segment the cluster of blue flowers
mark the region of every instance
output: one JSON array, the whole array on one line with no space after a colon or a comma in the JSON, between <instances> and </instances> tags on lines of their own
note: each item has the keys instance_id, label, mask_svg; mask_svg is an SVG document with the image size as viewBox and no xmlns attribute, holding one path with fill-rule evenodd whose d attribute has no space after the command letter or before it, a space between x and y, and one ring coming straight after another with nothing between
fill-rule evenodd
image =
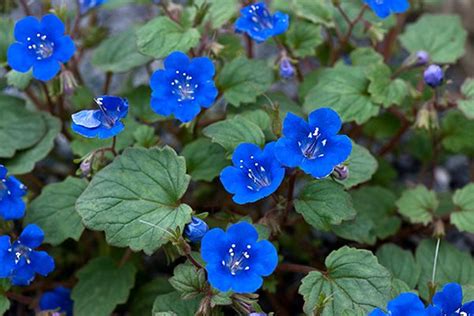
<instances>
[{"instance_id":1,"label":"cluster of blue flowers","mask_svg":"<svg viewBox=\"0 0 474 316\"><path fill-rule=\"evenodd\" d=\"M462 287L456 283L449 283L444 286L442 290L434 295L432 300L432 304L426 307L419 297L413 293L403 293L388 303L387 308L387 313L378 308L371 312L368 316L453 316L457 315L462 316L474 315L474 301L463 304L463 298Z\"/></svg>"}]
</instances>

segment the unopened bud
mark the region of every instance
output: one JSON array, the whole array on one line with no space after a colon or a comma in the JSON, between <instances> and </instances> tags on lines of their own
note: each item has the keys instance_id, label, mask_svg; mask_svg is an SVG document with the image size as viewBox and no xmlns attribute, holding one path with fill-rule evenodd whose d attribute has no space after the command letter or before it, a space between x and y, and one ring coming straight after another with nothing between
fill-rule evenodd
<instances>
[{"instance_id":1,"label":"unopened bud","mask_svg":"<svg viewBox=\"0 0 474 316\"><path fill-rule=\"evenodd\" d=\"M444 72L442 68L438 65L432 64L424 71L424 80L426 84L433 88L435 88L439 86L443 83L444 79Z\"/></svg>"},{"instance_id":2,"label":"unopened bud","mask_svg":"<svg viewBox=\"0 0 474 316\"><path fill-rule=\"evenodd\" d=\"M335 167L333 171L332 176L338 180L344 180L348 178L349 176L349 169L347 165L340 164Z\"/></svg>"},{"instance_id":3,"label":"unopened bud","mask_svg":"<svg viewBox=\"0 0 474 316\"><path fill-rule=\"evenodd\" d=\"M295 73L295 69L291 63L291 61L285 56L281 58L279 67L280 75L283 78L288 79L293 77Z\"/></svg>"},{"instance_id":4,"label":"unopened bud","mask_svg":"<svg viewBox=\"0 0 474 316\"><path fill-rule=\"evenodd\" d=\"M415 56L416 56L415 66L422 66L426 65L429 61L430 60L430 56L428 52L424 51L418 51Z\"/></svg>"},{"instance_id":5,"label":"unopened bud","mask_svg":"<svg viewBox=\"0 0 474 316\"><path fill-rule=\"evenodd\" d=\"M199 242L207 232L209 228L206 222L199 218L193 216L191 222L185 226L184 233L184 234L190 241L195 242Z\"/></svg>"},{"instance_id":6,"label":"unopened bud","mask_svg":"<svg viewBox=\"0 0 474 316\"><path fill-rule=\"evenodd\" d=\"M64 93L68 95L72 95L75 90L78 86L77 82L73 73L67 69L62 71L60 77L61 89Z\"/></svg>"}]
</instances>

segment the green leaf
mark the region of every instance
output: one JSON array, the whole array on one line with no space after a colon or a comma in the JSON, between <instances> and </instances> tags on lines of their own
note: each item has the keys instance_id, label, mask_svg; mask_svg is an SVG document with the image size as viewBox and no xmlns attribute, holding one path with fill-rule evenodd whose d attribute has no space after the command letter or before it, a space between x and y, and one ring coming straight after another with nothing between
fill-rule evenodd
<instances>
[{"instance_id":1,"label":"green leaf","mask_svg":"<svg viewBox=\"0 0 474 316\"><path fill-rule=\"evenodd\" d=\"M460 17L456 15L442 15L424 14L416 23L408 25L403 33L399 38L403 46L411 53L415 53L421 50L427 51L430 55L431 61L435 63L453 63L463 56L465 51L465 45L467 37L467 33L462 25Z\"/></svg>"},{"instance_id":2,"label":"green leaf","mask_svg":"<svg viewBox=\"0 0 474 316\"><path fill-rule=\"evenodd\" d=\"M217 82L220 91L223 92L226 101L235 106L238 106L242 103L248 103L255 102L257 97L258 96L266 92L270 87L273 81L273 71L264 61L254 60L250 60L244 57L240 57L235 59L229 63L225 64L218 77Z\"/></svg>"},{"instance_id":3,"label":"green leaf","mask_svg":"<svg viewBox=\"0 0 474 316\"><path fill-rule=\"evenodd\" d=\"M354 218L356 212L353 207L350 195L344 191L343 186L329 180L327 181L314 181L307 183L294 203L296 211L302 215L309 224L318 229L325 230L329 230L332 225L340 224L342 221Z\"/></svg>"},{"instance_id":4,"label":"green leaf","mask_svg":"<svg viewBox=\"0 0 474 316\"><path fill-rule=\"evenodd\" d=\"M142 147L149 148L154 146L159 142L159 138L155 134L155 130L153 127L146 125L140 125L133 133L134 139L136 142L136 146L140 146Z\"/></svg>"},{"instance_id":5,"label":"green leaf","mask_svg":"<svg viewBox=\"0 0 474 316\"><path fill-rule=\"evenodd\" d=\"M385 107L389 107L393 105L402 105L408 93L408 87L406 82L401 79L391 79L392 73L389 67L384 64L379 64L371 67L367 75L370 82L368 90L371 95L372 100L376 103L383 105Z\"/></svg>"},{"instance_id":6,"label":"green leaf","mask_svg":"<svg viewBox=\"0 0 474 316\"><path fill-rule=\"evenodd\" d=\"M216 144L205 138L200 138L184 146L182 154L186 159L187 169L193 180L198 181L198 180L211 181L218 176L222 169L228 165L229 163L226 158L225 150L220 145Z\"/></svg>"},{"instance_id":7,"label":"green leaf","mask_svg":"<svg viewBox=\"0 0 474 316\"><path fill-rule=\"evenodd\" d=\"M346 163L349 169L349 175L347 179L339 182L345 186L346 188L350 188L362 183L366 182L371 179L373 175L376 171L378 167L378 162L366 148L355 143L353 143L352 151Z\"/></svg>"},{"instance_id":8,"label":"green leaf","mask_svg":"<svg viewBox=\"0 0 474 316\"><path fill-rule=\"evenodd\" d=\"M10 306L10 302L6 296L0 294L0 315L3 315L9 310Z\"/></svg>"},{"instance_id":9,"label":"green leaf","mask_svg":"<svg viewBox=\"0 0 474 316\"><path fill-rule=\"evenodd\" d=\"M263 133L259 126L255 125L255 124L239 115L232 118L215 123L207 127L203 130L203 134L208 137L214 142L220 144L228 153L232 153L237 146L242 143L251 143L263 146L265 142L265 138Z\"/></svg>"},{"instance_id":10,"label":"green leaf","mask_svg":"<svg viewBox=\"0 0 474 316\"><path fill-rule=\"evenodd\" d=\"M14 22L12 19L2 16L0 19L0 35L1 33L0 40L0 65L6 64L7 60L7 52L8 48L14 41L13 34L14 26Z\"/></svg>"},{"instance_id":11,"label":"green leaf","mask_svg":"<svg viewBox=\"0 0 474 316\"><path fill-rule=\"evenodd\" d=\"M132 293L131 306L130 311L132 316L136 316L151 315L152 310L155 299L158 295L163 294L169 293L173 291L173 287L169 283L167 278L163 277L158 277L150 282L142 286L137 290Z\"/></svg>"},{"instance_id":12,"label":"green leaf","mask_svg":"<svg viewBox=\"0 0 474 316\"><path fill-rule=\"evenodd\" d=\"M318 271L310 272L302 281L299 292L304 298L304 312L308 315L317 315L326 316L341 315L347 309L355 309L359 308L363 309L366 313L372 311L375 307L384 306L389 297L391 288L391 275L389 271L378 263L377 259L370 251L351 248L346 246L334 251L326 258L325 263L328 271L324 274Z\"/></svg>"},{"instance_id":13,"label":"green leaf","mask_svg":"<svg viewBox=\"0 0 474 316\"><path fill-rule=\"evenodd\" d=\"M40 140L37 144L30 148L16 152L14 157L3 162L0 158L0 162L6 166L10 173L18 175L31 172L34 168L36 163L45 158L54 147L54 142L61 130L61 121L48 113L42 111L41 115L41 119L45 121L47 130L45 135Z\"/></svg>"},{"instance_id":14,"label":"green leaf","mask_svg":"<svg viewBox=\"0 0 474 316\"><path fill-rule=\"evenodd\" d=\"M87 182L81 179L68 177L65 181L48 185L43 190L41 194L30 203L25 220L26 223L34 223L40 226L45 234L45 242L57 246L67 239L71 238L78 241L84 229L81 218L77 213L75 207L76 200L80 196L87 186Z\"/></svg>"},{"instance_id":15,"label":"green leaf","mask_svg":"<svg viewBox=\"0 0 474 316\"><path fill-rule=\"evenodd\" d=\"M455 225L460 231L464 231L474 233L474 183L472 183L455 192L453 196L453 201L457 208L450 216L451 223Z\"/></svg>"},{"instance_id":16,"label":"green leaf","mask_svg":"<svg viewBox=\"0 0 474 316\"><path fill-rule=\"evenodd\" d=\"M472 141L474 138L474 121L467 119L460 111L452 110L446 113L443 118L441 124L441 128L443 136L442 139L442 144L445 149L451 152L457 153L474 154L474 142Z\"/></svg>"},{"instance_id":17,"label":"green leaf","mask_svg":"<svg viewBox=\"0 0 474 316\"><path fill-rule=\"evenodd\" d=\"M392 273L394 277L403 281L412 289L417 285L421 270L418 264L417 264L413 255L411 252L403 249L394 244L389 243L384 245L378 249L376 254L378 259L379 263L386 267Z\"/></svg>"},{"instance_id":18,"label":"green leaf","mask_svg":"<svg viewBox=\"0 0 474 316\"><path fill-rule=\"evenodd\" d=\"M202 292L206 285L206 277L204 269L198 269L190 263L184 263L186 264L181 264L175 267L173 275L169 280L170 284L180 293L183 299L189 299L197 296Z\"/></svg>"},{"instance_id":19,"label":"green leaf","mask_svg":"<svg viewBox=\"0 0 474 316\"><path fill-rule=\"evenodd\" d=\"M155 113L151 108L150 103L150 98L143 96L150 96L152 92L149 85L140 85L122 93L123 97L128 99L129 103L129 108L130 114L144 122L148 123L152 123L164 119L164 117Z\"/></svg>"},{"instance_id":20,"label":"green leaf","mask_svg":"<svg viewBox=\"0 0 474 316\"><path fill-rule=\"evenodd\" d=\"M372 48L370 47L358 47L350 53L350 57L353 65L356 66L370 66L379 64L383 64L384 62L383 56L381 55Z\"/></svg>"},{"instance_id":21,"label":"green leaf","mask_svg":"<svg viewBox=\"0 0 474 316\"><path fill-rule=\"evenodd\" d=\"M474 119L474 79L472 78L467 78L464 82L461 88L461 92L465 97L465 99L461 100L458 101L458 106L461 111L470 119Z\"/></svg>"},{"instance_id":22,"label":"green leaf","mask_svg":"<svg viewBox=\"0 0 474 316\"><path fill-rule=\"evenodd\" d=\"M88 316L92 315L97 316L108 316L113 312L117 305L127 302L130 291L134 285L135 281L136 268L130 263L126 263L121 267L117 267L117 263L110 258L106 257L100 257L89 261L87 265L77 272L78 282L72 291L71 297L74 302L74 316Z\"/></svg>"},{"instance_id":23,"label":"green leaf","mask_svg":"<svg viewBox=\"0 0 474 316\"><path fill-rule=\"evenodd\" d=\"M303 18L315 24L319 24L324 25L330 27L334 26L333 18L332 13L332 4L327 0L276 0L271 2L274 9L282 11L287 12L291 11L299 17Z\"/></svg>"},{"instance_id":24,"label":"green leaf","mask_svg":"<svg viewBox=\"0 0 474 316\"><path fill-rule=\"evenodd\" d=\"M438 208L439 202L435 192L428 190L424 185L419 185L416 187L411 189L405 190L400 198L396 203L400 213L409 219L411 223L420 223L426 225L432 220L434 211Z\"/></svg>"},{"instance_id":25,"label":"green leaf","mask_svg":"<svg viewBox=\"0 0 474 316\"><path fill-rule=\"evenodd\" d=\"M372 102L367 92L369 82L362 67L358 67L342 65L339 65L333 68L329 68L324 70L319 73L317 82L306 95L303 107L308 114L316 109L323 107L329 107L338 112L344 122L354 121L360 125L372 117L377 115L379 111L379 107Z\"/></svg>"},{"instance_id":26,"label":"green leaf","mask_svg":"<svg viewBox=\"0 0 474 316\"><path fill-rule=\"evenodd\" d=\"M178 156L169 146L161 149L128 148L109 165L96 174L87 188L79 198L76 204L77 210L83 219L85 226L93 230L105 231L106 237L109 244L120 247L129 247L134 251L144 250L146 254L151 254L157 249L169 241L172 236L169 231L183 230L185 224L191 220L191 208L185 204L180 204L179 200L185 193L191 178L186 174L185 158Z\"/></svg>"},{"instance_id":27,"label":"green leaf","mask_svg":"<svg viewBox=\"0 0 474 316\"><path fill-rule=\"evenodd\" d=\"M171 293L165 294L157 296L155 301L153 307L152 315L159 316L194 316L198 309L200 305L200 298L196 298L188 300L183 300L178 292L173 292Z\"/></svg>"},{"instance_id":28,"label":"green leaf","mask_svg":"<svg viewBox=\"0 0 474 316\"><path fill-rule=\"evenodd\" d=\"M126 72L131 70L136 67L146 64L151 58L143 55L138 51L136 41L137 43L135 32L133 28L109 37L101 43L94 51L91 62L95 66L106 72Z\"/></svg>"},{"instance_id":29,"label":"green leaf","mask_svg":"<svg viewBox=\"0 0 474 316\"><path fill-rule=\"evenodd\" d=\"M391 297L395 297L394 298L403 293L409 292L413 292L411 288L403 281L399 279L394 278L392 281Z\"/></svg>"},{"instance_id":30,"label":"green leaf","mask_svg":"<svg viewBox=\"0 0 474 316\"><path fill-rule=\"evenodd\" d=\"M464 285L474 284L474 263L470 254L459 250L447 242L442 241L440 245L435 278L436 283L442 285L447 283L454 282ZM431 280L433 271L433 263L436 245L436 240L426 240L421 242L417 248L415 257L418 264L421 268L420 278L418 284L418 288L421 296L426 299L428 298L428 284Z\"/></svg>"},{"instance_id":31,"label":"green leaf","mask_svg":"<svg viewBox=\"0 0 474 316\"><path fill-rule=\"evenodd\" d=\"M210 23L213 29L218 29L226 23L238 12L239 8L239 4L237 0L196 0L193 4L199 7L204 4L208 4L209 6L208 10L204 19L204 23Z\"/></svg>"},{"instance_id":32,"label":"green leaf","mask_svg":"<svg viewBox=\"0 0 474 316\"><path fill-rule=\"evenodd\" d=\"M137 30L137 45L140 52L146 55L159 59L168 56L171 52L178 51L186 52L191 48L195 46L199 43L200 35L198 30L194 28L186 29L176 23L169 18L164 16L160 16L148 22Z\"/></svg>"},{"instance_id":33,"label":"green leaf","mask_svg":"<svg viewBox=\"0 0 474 316\"><path fill-rule=\"evenodd\" d=\"M316 47L323 43L323 38L321 32L321 27L308 22L298 20L291 24L286 36L286 40L289 46L292 50L296 57L314 56L316 52Z\"/></svg>"},{"instance_id":34,"label":"green leaf","mask_svg":"<svg viewBox=\"0 0 474 316\"><path fill-rule=\"evenodd\" d=\"M0 117L0 158L8 158L13 157L16 151L29 148L37 144L46 133L46 125L45 120L43 120L40 112L33 112L26 109L23 100L15 97L4 95L0 95L0 113L3 113Z\"/></svg>"},{"instance_id":35,"label":"green leaf","mask_svg":"<svg viewBox=\"0 0 474 316\"><path fill-rule=\"evenodd\" d=\"M12 86L20 90L23 90L27 88L31 81L32 77L32 72L30 71L23 73L16 71L12 69L8 72L6 76L8 85Z\"/></svg>"}]
</instances>

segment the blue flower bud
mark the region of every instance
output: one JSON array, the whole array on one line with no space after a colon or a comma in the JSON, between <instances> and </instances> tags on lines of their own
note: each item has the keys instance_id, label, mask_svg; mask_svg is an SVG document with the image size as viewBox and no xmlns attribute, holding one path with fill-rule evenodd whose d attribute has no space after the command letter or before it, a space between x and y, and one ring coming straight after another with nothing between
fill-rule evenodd
<instances>
[{"instance_id":1,"label":"blue flower bud","mask_svg":"<svg viewBox=\"0 0 474 316\"><path fill-rule=\"evenodd\" d=\"M424 72L424 82L433 88L435 88L439 86L443 83L444 78L444 74L443 70L440 66L433 64L428 67Z\"/></svg>"},{"instance_id":2,"label":"blue flower bud","mask_svg":"<svg viewBox=\"0 0 474 316\"><path fill-rule=\"evenodd\" d=\"M285 57L283 57L280 62L280 76L287 79L293 77L295 73L295 70L291 63L289 59Z\"/></svg>"},{"instance_id":3,"label":"blue flower bud","mask_svg":"<svg viewBox=\"0 0 474 316\"><path fill-rule=\"evenodd\" d=\"M415 65L418 66L422 66L426 65L429 61L430 60L430 56L428 52L424 51L418 51L416 54L416 58Z\"/></svg>"},{"instance_id":4,"label":"blue flower bud","mask_svg":"<svg viewBox=\"0 0 474 316\"><path fill-rule=\"evenodd\" d=\"M341 181L347 179L349 176L349 170L347 166L341 164L336 166L335 167L332 173L333 177Z\"/></svg>"},{"instance_id":5,"label":"blue flower bud","mask_svg":"<svg viewBox=\"0 0 474 316\"><path fill-rule=\"evenodd\" d=\"M187 224L184 231L185 236L193 242L199 242L209 229L207 223L199 218L195 217L192 217L192 219L191 223Z\"/></svg>"}]
</instances>

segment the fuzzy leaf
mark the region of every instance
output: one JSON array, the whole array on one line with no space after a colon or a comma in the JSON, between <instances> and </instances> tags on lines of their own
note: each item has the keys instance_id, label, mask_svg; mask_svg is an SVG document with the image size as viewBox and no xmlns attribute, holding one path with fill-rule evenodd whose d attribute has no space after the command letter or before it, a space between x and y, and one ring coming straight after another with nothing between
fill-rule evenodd
<instances>
[{"instance_id":1,"label":"fuzzy leaf","mask_svg":"<svg viewBox=\"0 0 474 316\"><path fill-rule=\"evenodd\" d=\"M396 203L400 213L409 219L413 223L421 223L425 225L429 223L432 219L434 211L438 208L439 202L435 193L435 192L428 190L425 186L420 185L412 189L405 190L400 198Z\"/></svg>"}]
</instances>

